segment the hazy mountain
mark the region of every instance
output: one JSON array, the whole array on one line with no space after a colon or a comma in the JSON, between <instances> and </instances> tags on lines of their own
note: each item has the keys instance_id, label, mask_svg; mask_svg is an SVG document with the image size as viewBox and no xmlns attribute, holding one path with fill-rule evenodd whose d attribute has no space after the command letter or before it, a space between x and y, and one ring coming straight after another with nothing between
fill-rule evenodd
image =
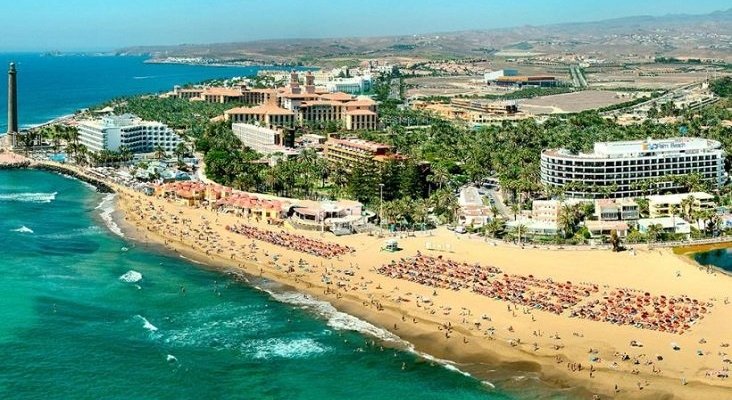
<instances>
[{"instance_id":1,"label":"hazy mountain","mask_svg":"<svg viewBox=\"0 0 732 400\"><path fill-rule=\"evenodd\" d=\"M610 58L628 54L707 57L730 59L732 55L732 9L700 15L679 14L660 16L635 16L593 22L567 23L538 26L522 26L510 28L439 33L404 36L362 37L315 39L289 39L207 44L184 44L176 46L146 46L121 49L118 53L133 54L149 54L155 58L170 57L204 57L221 60L246 59L275 62L308 62L339 59L358 59L384 57L436 58L445 57L483 57L499 50L554 54L572 52Z\"/></svg>"}]
</instances>

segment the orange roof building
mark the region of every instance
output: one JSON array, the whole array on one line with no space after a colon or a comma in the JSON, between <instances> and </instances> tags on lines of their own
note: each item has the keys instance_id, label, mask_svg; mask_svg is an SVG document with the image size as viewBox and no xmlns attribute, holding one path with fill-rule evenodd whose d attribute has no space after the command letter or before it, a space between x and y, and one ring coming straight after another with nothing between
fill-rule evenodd
<instances>
[{"instance_id":1,"label":"orange roof building","mask_svg":"<svg viewBox=\"0 0 732 400\"><path fill-rule=\"evenodd\" d=\"M336 122L345 130L375 130L378 126L378 112L376 102L366 97L359 98L343 92L325 93L318 91L314 84L314 77L311 72L305 73L305 85L301 87L297 72L293 71L290 75L290 82L286 87L277 89L219 88L204 89L200 96L191 98L191 100L225 103L235 101L247 104L259 104L254 107L240 107L231 109L225 112L225 119L234 123L258 123L264 126L293 126L297 123L302 124L316 123L321 124Z\"/></svg>"},{"instance_id":2,"label":"orange roof building","mask_svg":"<svg viewBox=\"0 0 732 400\"><path fill-rule=\"evenodd\" d=\"M391 146L385 144L358 139L337 139L331 138L325 142L324 149L324 156L329 162L342 164L350 168L356 164L373 161L382 162L395 159L403 159L404 157L398 154L394 154Z\"/></svg>"},{"instance_id":3,"label":"orange roof building","mask_svg":"<svg viewBox=\"0 0 732 400\"><path fill-rule=\"evenodd\" d=\"M276 104L276 98L272 95L267 103L254 107L241 107L228 110L225 113L226 120L235 123L257 123L262 126L281 126L290 127L294 126L296 119L295 113L291 111L281 107Z\"/></svg>"}]
</instances>

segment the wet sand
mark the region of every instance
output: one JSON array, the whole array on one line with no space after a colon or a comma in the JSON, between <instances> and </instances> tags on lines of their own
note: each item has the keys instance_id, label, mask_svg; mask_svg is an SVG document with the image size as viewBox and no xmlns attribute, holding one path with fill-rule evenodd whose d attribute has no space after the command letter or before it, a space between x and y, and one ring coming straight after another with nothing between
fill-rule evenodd
<instances>
[{"instance_id":1,"label":"wet sand","mask_svg":"<svg viewBox=\"0 0 732 400\"><path fill-rule=\"evenodd\" d=\"M694 263L689 257L676 255L671 249L648 249L643 246L621 253L599 250L553 250L491 244L439 228L429 236L399 238L400 252L388 253L380 250L385 239L362 234L343 237L272 226L250 219L185 205L161 198L149 197L107 181L118 194L118 207L127 229L143 245L158 245L223 272L238 271L278 282L333 304L337 309L384 328L413 344L418 351L459 363L460 367L480 379L492 376L489 367L535 375L553 388L566 388L578 398L701 399L732 398L732 383L729 378L732 307L728 297L732 291L732 277ZM597 287L597 292L581 296L576 305L557 313L483 295L469 289L436 288L412 281L383 275L384 265L420 254L427 257L441 257L455 263L481 263L481 268L496 267L501 273L490 275L490 281L531 277L542 282L573 282L572 287ZM649 291L649 298L695 299L708 310L679 334L569 316L570 311L618 293L641 298ZM225 228L236 223L267 231L301 235L304 239L350 246L356 251L336 258L325 258L258 240L253 240ZM64 164L63 168L83 179L84 172Z\"/></svg>"},{"instance_id":2,"label":"wet sand","mask_svg":"<svg viewBox=\"0 0 732 400\"><path fill-rule=\"evenodd\" d=\"M489 375L480 365L504 363L505 368L537 372L542 380L556 387L580 387L573 392L582 398L650 398L721 399L732 394L732 382L709 374L730 366L724 362L732 336L728 321L732 320L732 306L723 300L731 293L732 282L729 277L703 270L667 249L617 253L606 251L550 250L495 246L441 229L429 237L399 238L401 250L396 254L379 251L385 239L364 235L343 237L276 227L232 215L181 205L169 200L148 197L119 187L119 206L128 222L138 228L141 240L161 243L171 250L213 266L233 268L289 285L300 291L330 302L338 309L385 328L413 344L419 351L456 362L479 378ZM671 296L687 295L710 305L709 312L682 334L659 331L559 315L497 300L465 290L435 289L415 282L387 277L377 272L377 268L394 260L418 254L441 256L451 260L495 266L505 273L551 278L557 281L588 282L599 285L599 295L621 289ZM354 253L328 259L256 240L228 231L225 226L243 224L277 232L282 230L317 240L348 245L355 249ZM450 252L427 251L426 242L449 248ZM678 343L679 351L672 350L671 343ZM631 346L633 339L644 347Z\"/></svg>"}]
</instances>

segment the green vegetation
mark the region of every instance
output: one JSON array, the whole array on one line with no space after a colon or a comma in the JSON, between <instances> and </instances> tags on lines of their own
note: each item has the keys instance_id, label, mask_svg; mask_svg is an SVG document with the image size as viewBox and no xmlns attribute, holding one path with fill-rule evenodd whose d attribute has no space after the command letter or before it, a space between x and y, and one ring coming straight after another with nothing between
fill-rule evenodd
<instances>
[{"instance_id":1,"label":"green vegetation","mask_svg":"<svg viewBox=\"0 0 732 400\"><path fill-rule=\"evenodd\" d=\"M551 87L543 88L529 87L520 89L509 93L497 95L488 94L480 96L475 95L471 96L465 96L459 95L458 98L479 98L501 100L507 100L524 99L545 96L560 94L571 93L577 90L571 87L561 86L559 87Z\"/></svg>"},{"instance_id":2,"label":"green vegetation","mask_svg":"<svg viewBox=\"0 0 732 400\"><path fill-rule=\"evenodd\" d=\"M229 103L225 104L202 102L192 102L185 99L173 98L160 98L156 96L140 96L115 100L102 106L110 105L115 107L115 112L119 114L126 113L132 113L146 120L156 120L164 123L173 129L193 129L206 125L211 118L223 115L224 111L240 105Z\"/></svg>"},{"instance_id":3,"label":"green vegetation","mask_svg":"<svg viewBox=\"0 0 732 400\"><path fill-rule=\"evenodd\" d=\"M629 101L616 104L604 107L597 109L598 112L605 112L619 110L629 108L648 101L661 96L663 93L659 91L653 91L649 97L640 97Z\"/></svg>"},{"instance_id":4,"label":"green vegetation","mask_svg":"<svg viewBox=\"0 0 732 400\"><path fill-rule=\"evenodd\" d=\"M247 77L250 81L250 85L254 88L260 89L267 88L272 88L284 86L286 82L282 79L278 80L273 76L269 75L264 75L262 76L258 75Z\"/></svg>"},{"instance_id":5,"label":"green vegetation","mask_svg":"<svg viewBox=\"0 0 732 400\"><path fill-rule=\"evenodd\" d=\"M389 48L398 51L404 51L413 50L417 48L417 45L413 44L397 44L389 46Z\"/></svg>"},{"instance_id":6,"label":"green vegetation","mask_svg":"<svg viewBox=\"0 0 732 400\"><path fill-rule=\"evenodd\" d=\"M455 190L466 183L478 183L490 177L498 179L515 214L530 206L531 199L544 196L562 196L563 192L546 190L539 181L539 165L541 150L548 148L566 148L573 152L587 151L598 141L628 140L675 137L683 129L686 135L719 140L728 154L732 154L732 130L719 122L732 117L728 100L696 110L673 110L680 122L676 124L659 124L649 120L641 124L622 126L594 111L568 115L552 116L540 123L531 119L475 128L445 120L430 113L401 107L402 101L391 97L393 80L400 78L397 73L377 78L374 88L375 97L380 100L380 117L385 130L353 132L357 137L389 144L405 158L383 163L368 163L345 165L327 163L309 149L291 160L275 153L270 161L250 149L243 148L226 122L210 122L210 118L233 106L153 97L127 98L120 108L122 112L132 112L148 119L161 120L185 131L195 144L195 149L203 153L208 177L220 183L245 190L306 198L350 198L364 202L373 210L383 210L384 222L397 227L417 227L427 223L456 221ZM579 220L592 212L583 209L567 211L559 241L576 242L584 240L588 232L577 225ZM708 189L698 176L663 177L674 180L691 190ZM499 237L505 233L505 225L494 223L484 228L486 234ZM337 126L304 126L301 131L320 133L339 130ZM720 195L720 204L732 203L725 188ZM640 189L653 190L654 182L649 180ZM614 188L609 187L590 188L602 194ZM438 220L427 220L425 209ZM547 89L533 89L545 94Z\"/></svg>"},{"instance_id":7,"label":"green vegetation","mask_svg":"<svg viewBox=\"0 0 732 400\"><path fill-rule=\"evenodd\" d=\"M518 43L512 44L506 47L506 49L530 50L533 49L533 45L525 41L523 41Z\"/></svg>"},{"instance_id":8,"label":"green vegetation","mask_svg":"<svg viewBox=\"0 0 732 400\"><path fill-rule=\"evenodd\" d=\"M686 59L684 60L673 57L657 57L653 60L657 63L683 64L701 64L704 62L700 59L696 58L697 59L693 58Z\"/></svg>"},{"instance_id":9,"label":"green vegetation","mask_svg":"<svg viewBox=\"0 0 732 400\"><path fill-rule=\"evenodd\" d=\"M732 77L727 76L713 81L710 84L710 88L714 94L721 97L728 98L732 98Z\"/></svg>"}]
</instances>

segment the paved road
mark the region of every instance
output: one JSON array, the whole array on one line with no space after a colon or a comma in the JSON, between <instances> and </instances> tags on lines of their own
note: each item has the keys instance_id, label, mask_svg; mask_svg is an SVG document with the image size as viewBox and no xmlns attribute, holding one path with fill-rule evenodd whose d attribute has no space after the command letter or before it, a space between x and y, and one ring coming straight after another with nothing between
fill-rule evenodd
<instances>
[{"instance_id":1,"label":"paved road","mask_svg":"<svg viewBox=\"0 0 732 400\"><path fill-rule=\"evenodd\" d=\"M473 186L469 186L461 189L461 200L460 198L461 205L467 205L482 206L483 202L482 197L479 192L478 189Z\"/></svg>"},{"instance_id":2,"label":"paved road","mask_svg":"<svg viewBox=\"0 0 732 400\"><path fill-rule=\"evenodd\" d=\"M507 220L513 220L513 214L511 210L504 204L503 199L498 193L495 189L488 189L486 195L489 199L493 199L493 205L495 205L498 210L499 214L500 214Z\"/></svg>"}]
</instances>

